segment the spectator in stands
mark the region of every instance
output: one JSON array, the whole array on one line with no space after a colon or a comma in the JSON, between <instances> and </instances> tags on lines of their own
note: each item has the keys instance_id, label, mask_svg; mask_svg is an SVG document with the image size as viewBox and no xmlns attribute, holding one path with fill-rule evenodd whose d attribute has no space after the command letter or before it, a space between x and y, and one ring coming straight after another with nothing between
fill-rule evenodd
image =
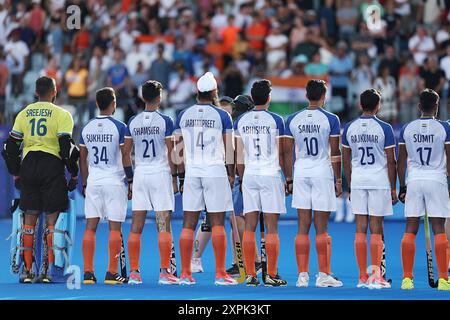
<instances>
[{"instance_id":1,"label":"spectator in stands","mask_svg":"<svg viewBox=\"0 0 450 320\"><path fill-rule=\"evenodd\" d=\"M192 55L191 51L185 48L184 43L183 37L177 37L175 40L175 46L173 54L173 63L180 62L183 64L184 70L185 70L190 74L194 73L193 72L191 62L191 55Z\"/></svg>"},{"instance_id":2,"label":"spectator in stands","mask_svg":"<svg viewBox=\"0 0 450 320\"><path fill-rule=\"evenodd\" d=\"M9 77L9 70L5 55L3 50L0 46L0 124L5 124L6 120L6 116L5 112L6 108L6 89Z\"/></svg>"},{"instance_id":3,"label":"spectator in stands","mask_svg":"<svg viewBox=\"0 0 450 320\"><path fill-rule=\"evenodd\" d=\"M270 32L269 36L266 37L266 47L267 53L266 60L269 72L276 66L279 61L286 58L286 51L287 45L289 40L288 40L287 36L281 33L280 24L278 23L274 23Z\"/></svg>"},{"instance_id":4,"label":"spectator in stands","mask_svg":"<svg viewBox=\"0 0 450 320\"><path fill-rule=\"evenodd\" d=\"M264 41L268 31L266 24L264 24L259 13L255 12L252 17L252 21L247 27L245 31L245 37L249 42L249 46L253 51L260 52L264 49Z\"/></svg>"},{"instance_id":5,"label":"spectator in stands","mask_svg":"<svg viewBox=\"0 0 450 320\"><path fill-rule=\"evenodd\" d=\"M441 97L442 90L445 84L446 80L446 76L444 71L439 68L437 56L431 55L426 60L425 65L426 63L426 68L422 68L420 72L420 90L427 88L432 89L438 93Z\"/></svg>"},{"instance_id":6,"label":"spectator in stands","mask_svg":"<svg viewBox=\"0 0 450 320\"><path fill-rule=\"evenodd\" d=\"M62 30L60 17L56 17L52 16L50 19L50 27L48 36L47 40L48 46L48 50L53 53L53 55L60 59L62 55L63 51L64 44L63 35L63 30Z\"/></svg>"},{"instance_id":7,"label":"spectator in stands","mask_svg":"<svg viewBox=\"0 0 450 320\"><path fill-rule=\"evenodd\" d=\"M381 119L390 123L393 124L397 122L397 117L398 113L397 106L397 100L396 83L394 78L390 75L390 71L388 66L380 66L378 72L378 76L374 82L374 88L381 93L381 103L382 107L378 115Z\"/></svg>"},{"instance_id":8,"label":"spectator in stands","mask_svg":"<svg viewBox=\"0 0 450 320\"><path fill-rule=\"evenodd\" d=\"M305 68L305 72L307 75L321 77L326 76L328 73L328 65L325 64L321 62L321 56L319 51L317 51L312 57L312 61L308 64L307 64Z\"/></svg>"},{"instance_id":9,"label":"spectator in stands","mask_svg":"<svg viewBox=\"0 0 450 320\"><path fill-rule=\"evenodd\" d=\"M321 33L322 33L324 37L331 39L335 36L336 30L336 25L334 7L334 0L325 0L323 5L320 10L320 23Z\"/></svg>"},{"instance_id":10,"label":"spectator in stands","mask_svg":"<svg viewBox=\"0 0 450 320\"><path fill-rule=\"evenodd\" d=\"M11 32L9 36L9 40L4 47L4 51L6 55L6 59L9 65L9 70L11 75L12 89L12 95L16 97L23 92L23 80L24 72L26 69L27 60L30 53L29 49L25 42L20 39L20 32L17 28Z\"/></svg>"},{"instance_id":11,"label":"spectator in stands","mask_svg":"<svg viewBox=\"0 0 450 320\"><path fill-rule=\"evenodd\" d=\"M372 58L375 58L377 54L377 49L374 44L374 40L372 35L368 29L367 25L364 21L359 23L359 30L358 34L357 34L352 37L351 46L352 51L357 55L367 55Z\"/></svg>"},{"instance_id":12,"label":"spectator in stands","mask_svg":"<svg viewBox=\"0 0 450 320\"><path fill-rule=\"evenodd\" d=\"M244 85L244 79L240 71L233 62L227 68L223 73L222 76L224 87L224 95L234 98L239 95L243 93Z\"/></svg>"},{"instance_id":13,"label":"spectator in stands","mask_svg":"<svg viewBox=\"0 0 450 320\"><path fill-rule=\"evenodd\" d=\"M88 80L89 72L85 67L83 61L79 58L75 58L72 62L64 77L65 82L64 82L67 89L68 99L68 103L74 107L76 111L76 125L81 126L83 123L83 117L87 106L86 102L88 91Z\"/></svg>"},{"instance_id":14,"label":"spectator in stands","mask_svg":"<svg viewBox=\"0 0 450 320\"><path fill-rule=\"evenodd\" d=\"M227 20L227 26L222 29L221 36L223 42L224 58L224 66L226 67L227 65L232 59L231 53L234 45L238 39L238 34L242 30L236 25L234 16L230 15Z\"/></svg>"},{"instance_id":15,"label":"spectator in stands","mask_svg":"<svg viewBox=\"0 0 450 320\"><path fill-rule=\"evenodd\" d=\"M418 97L417 93L421 90L419 85L420 79L417 72L417 67L414 60L410 60L406 63L405 70L401 75L399 81L399 89L400 111L399 117L401 122L404 123L411 121L417 117L418 112L417 105L418 101Z\"/></svg>"},{"instance_id":16,"label":"spectator in stands","mask_svg":"<svg viewBox=\"0 0 450 320\"><path fill-rule=\"evenodd\" d=\"M428 54L435 50L435 45L433 39L427 33L423 26L418 26L416 32L409 40L408 44L409 50L413 53L415 61L417 65L422 66L423 63Z\"/></svg>"},{"instance_id":17,"label":"spectator in stands","mask_svg":"<svg viewBox=\"0 0 450 320\"><path fill-rule=\"evenodd\" d=\"M294 21L294 24L289 36L289 44L291 52L295 51L295 50L299 44L305 41L307 36L308 28L305 26L301 17L297 16Z\"/></svg>"},{"instance_id":18,"label":"spectator in stands","mask_svg":"<svg viewBox=\"0 0 450 320\"><path fill-rule=\"evenodd\" d=\"M135 41L127 50L122 52L126 52L126 55L125 64L127 68L130 75L133 75L136 71L138 67L138 62L142 62L144 69L148 71L150 67L150 62L151 62L147 53L142 50L139 42Z\"/></svg>"},{"instance_id":19,"label":"spectator in stands","mask_svg":"<svg viewBox=\"0 0 450 320\"><path fill-rule=\"evenodd\" d=\"M446 54L440 61L440 70L441 68L444 72L446 77L447 87L447 99L450 95L450 43L446 48Z\"/></svg>"},{"instance_id":20,"label":"spectator in stands","mask_svg":"<svg viewBox=\"0 0 450 320\"><path fill-rule=\"evenodd\" d=\"M397 83L398 82L400 67L401 65L399 60L396 56L395 48L392 44L388 44L385 48L385 52L384 56L381 60L380 62L380 66L386 66L389 68L390 74L395 79Z\"/></svg>"},{"instance_id":21,"label":"spectator in stands","mask_svg":"<svg viewBox=\"0 0 450 320\"><path fill-rule=\"evenodd\" d=\"M357 67L351 72L352 92L353 94L352 101L358 101L361 93L366 90L372 88L375 77L370 65L370 61L368 56L362 53L357 59Z\"/></svg>"},{"instance_id":22,"label":"spectator in stands","mask_svg":"<svg viewBox=\"0 0 450 320\"><path fill-rule=\"evenodd\" d=\"M112 65L108 70L107 75L107 85L111 87L115 90L117 102L117 106L122 108L126 107L128 96L129 98L129 73L127 68L123 63L123 54L120 49L116 49L114 53L114 61Z\"/></svg>"},{"instance_id":23,"label":"spectator in stands","mask_svg":"<svg viewBox=\"0 0 450 320\"><path fill-rule=\"evenodd\" d=\"M89 49L90 43L90 36L88 26L84 23L81 28L75 35L73 38L71 46L71 50L73 55L79 54L84 52Z\"/></svg>"},{"instance_id":24,"label":"spectator in stands","mask_svg":"<svg viewBox=\"0 0 450 320\"><path fill-rule=\"evenodd\" d=\"M320 46L318 43L318 37L316 37L312 28L308 29L307 29L304 41L298 44L297 45L294 50L294 55L297 56L302 54L306 56L308 60L312 60L312 58L313 54L317 52L319 50Z\"/></svg>"},{"instance_id":25,"label":"spectator in stands","mask_svg":"<svg viewBox=\"0 0 450 320\"><path fill-rule=\"evenodd\" d=\"M59 68L59 61L57 57L55 56L50 56L45 66L43 70L41 70L40 76L46 76L55 79L57 91L59 95L63 79L61 70Z\"/></svg>"},{"instance_id":26,"label":"spectator in stands","mask_svg":"<svg viewBox=\"0 0 450 320\"><path fill-rule=\"evenodd\" d=\"M189 106L189 102L196 91L195 85L191 79L190 80L182 64L176 64L176 73L171 77L169 87L169 95L170 103L177 113Z\"/></svg>"},{"instance_id":27,"label":"spectator in stands","mask_svg":"<svg viewBox=\"0 0 450 320\"><path fill-rule=\"evenodd\" d=\"M343 0L341 6L337 8L336 14L337 22L339 29L339 33L342 38L343 39L347 40L353 36L356 32L356 28L357 22L359 15L357 8L354 4L352 0Z\"/></svg>"},{"instance_id":28,"label":"spectator in stands","mask_svg":"<svg viewBox=\"0 0 450 320\"><path fill-rule=\"evenodd\" d=\"M332 91L331 93L333 97L342 97L344 109L340 112L340 116L347 120L348 114L347 115L348 108L347 98L348 90L348 86L350 82L350 78L351 72L353 68L353 62L350 56L347 52L347 44L342 41L337 44L337 48L336 53L331 60L329 67L330 83L331 83Z\"/></svg>"},{"instance_id":29,"label":"spectator in stands","mask_svg":"<svg viewBox=\"0 0 450 320\"><path fill-rule=\"evenodd\" d=\"M165 48L163 43L159 43L157 47L158 53L157 58L152 63L150 69L150 79L158 81L161 83L164 89L168 88L169 84L169 75L171 71L171 66L169 62L164 58L164 52Z\"/></svg>"}]
</instances>

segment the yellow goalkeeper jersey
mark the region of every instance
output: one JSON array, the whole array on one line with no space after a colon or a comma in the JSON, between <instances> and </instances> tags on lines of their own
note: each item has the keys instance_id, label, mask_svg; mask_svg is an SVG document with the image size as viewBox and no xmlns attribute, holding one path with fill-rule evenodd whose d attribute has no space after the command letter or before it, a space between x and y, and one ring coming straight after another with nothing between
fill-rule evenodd
<instances>
[{"instance_id":1,"label":"yellow goalkeeper jersey","mask_svg":"<svg viewBox=\"0 0 450 320\"><path fill-rule=\"evenodd\" d=\"M58 137L65 134L72 135L74 123L71 114L67 111L49 102L37 102L29 105L17 115L11 134L15 138L23 140L23 159L31 151L40 151L52 154L60 158L59 152L60 150Z\"/></svg>"}]
</instances>

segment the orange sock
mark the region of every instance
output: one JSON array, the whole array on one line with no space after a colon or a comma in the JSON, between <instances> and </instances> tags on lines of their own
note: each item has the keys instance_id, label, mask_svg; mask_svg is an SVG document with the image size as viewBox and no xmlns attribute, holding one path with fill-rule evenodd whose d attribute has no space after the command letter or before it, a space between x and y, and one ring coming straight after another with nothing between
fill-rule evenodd
<instances>
[{"instance_id":1,"label":"orange sock","mask_svg":"<svg viewBox=\"0 0 450 320\"><path fill-rule=\"evenodd\" d=\"M370 239L370 245L371 263L374 268L374 273L378 278L381 274L381 270L380 272L382 253L383 243L381 234L371 234Z\"/></svg>"},{"instance_id":2,"label":"orange sock","mask_svg":"<svg viewBox=\"0 0 450 320\"><path fill-rule=\"evenodd\" d=\"M307 272L309 271L309 264L310 246L310 242L309 235L299 234L298 234L295 239L295 247L296 257L298 269L298 273Z\"/></svg>"},{"instance_id":3,"label":"orange sock","mask_svg":"<svg viewBox=\"0 0 450 320\"><path fill-rule=\"evenodd\" d=\"M139 261L141 245L141 234L139 233L130 232L127 244L129 253L130 269L131 271L135 271L139 270Z\"/></svg>"},{"instance_id":4,"label":"orange sock","mask_svg":"<svg viewBox=\"0 0 450 320\"><path fill-rule=\"evenodd\" d=\"M248 275L256 276L255 264L256 244L255 236L255 232L245 230L243 234L243 238L242 242L244 258L246 273Z\"/></svg>"},{"instance_id":5,"label":"orange sock","mask_svg":"<svg viewBox=\"0 0 450 320\"><path fill-rule=\"evenodd\" d=\"M172 236L170 232L167 232L163 231L158 233L158 243L160 254L160 268L164 269L168 269L170 266L171 251L172 243Z\"/></svg>"},{"instance_id":6,"label":"orange sock","mask_svg":"<svg viewBox=\"0 0 450 320\"><path fill-rule=\"evenodd\" d=\"M54 251L49 247L53 247L53 232L49 232L46 237L48 249L48 261L49 265L53 263L54 263ZM49 231L53 231L54 230L54 226L48 226Z\"/></svg>"},{"instance_id":7,"label":"orange sock","mask_svg":"<svg viewBox=\"0 0 450 320\"><path fill-rule=\"evenodd\" d=\"M450 269L450 244L448 245L447 246L447 251L446 249L447 259L447 266L448 264Z\"/></svg>"},{"instance_id":8,"label":"orange sock","mask_svg":"<svg viewBox=\"0 0 450 320\"><path fill-rule=\"evenodd\" d=\"M120 231L112 230L111 232L110 230L109 241L109 258L108 271L113 274L119 273L118 272L118 258L120 254L121 244L122 240L121 237L121 233Z\"/></svg>"},{"instance_id":9,"label":"orange sock","mask_svg":"<svg viewBox=\"0 0 450 320\"><path fill-rule=\"evenodd\" d=\"M327 234L327 267L327 274L331 274L331 255L331 245L332 237Z\"/></svg>"},{"instance_id":10,"label":"orange sock","mask_svg":"<svg viewBox=\"0 0 450 320\"><path fill-rule=\"evenodd\" d=\"M94 272L94 266L93 268L94 263L95 241L95 232L92 230L86 230L84 234L82 245L82 250L84 261L84 272Z\"/></svg>"},{"instance_id":11,"label":"orange sock","mask_svg":"<svg viewBox=\"0 0 450 320\"><path fill-rule=\"evenodd\" d=\"M23 246L26 248L31 248L31 250L24 250L23 253L24 260L25 262L25 266L27 270L31 270L32 266L33 258L33 253L34 235L34 231L35 227L31 225L24 225L23 227L26 231L23 235Z\"/></svg>"},{"instance_id":12,"label":"orange sock","mask_svg":"<svg viewBox=\"0 0 450 320\"><path fill-rule=\"evenodd\" d=\"M266 236L266 240L267 260L268 274L274 278L277 274L278 268L279 244L279 238L278 234L267 234Z\"/></svg>"},{"instance_id":13,"label":"orange sock","mask_svg":"<svg viewBox=\"0 0 450 320\"><path fill-rule=\"evenodd\" d=\"M316 235L315 240L316 249L317 253L318 259L319 272L327 273L328 271L328 265L327 267L328 261L328 236L327 232L322 234Z\"/></svg>"},{"instance_id":14,"label":"orange sock","mask_svg":"<svg viewBox=\"0 0 450 320\"><path fill-rule=\"evenodd\" d=\"M215 264L216 274L221 274L219 275L225 274L226 270L225 266L226 254L226 234L224 226L212 226L212 243L214 251L215 259Z\"/></svg>"},{"instance_id":15,"label":"orange sock","mask_svg":"<svg viewBox=\"0 0 450 320\"><path fill-rule=\"evenodd\" d=\"M403 278L413 278L413 269L415 253L416 248L415 241L415 235L411 233L405 233L402 240L401 245L401 251L403 271Z\"/></svg>"},{"instance_id":16,"label":"orange sock","mask_svg":"<svg viewBox=\"0 0 450 320\"><path fill-rule=\"evenodd\" d=\"M434 238L434 245L435 249L436 261L438 272L438 278L448 279L448 266L447 253L448 241L445 233L440 233L442 234L436 234Z\"/></svg>"},{"instance_id":17,"label":"orange sock","mask_svg":"<svg viewBox=\"0 0 450 320\"><path fill-rule=\"evenodd\" d=\"M367 235L364 233L356 233L354 242L355 254L359 271L359 277L362 278L367 276Z\"/></svg>"},{"instance_id":18,"label":"orange sock","mask_svg":"<svg viewBox=\"0 0 450 320\"><path fill-rule=\"evenodd\" d=\"M179 243L180 247L181 265L181 270L182 274L184 273L188 275L191 275L191 259L193 248L194 234L194 230L186 228L183 228L181 232Z\"/></svg>"}]
</instances>

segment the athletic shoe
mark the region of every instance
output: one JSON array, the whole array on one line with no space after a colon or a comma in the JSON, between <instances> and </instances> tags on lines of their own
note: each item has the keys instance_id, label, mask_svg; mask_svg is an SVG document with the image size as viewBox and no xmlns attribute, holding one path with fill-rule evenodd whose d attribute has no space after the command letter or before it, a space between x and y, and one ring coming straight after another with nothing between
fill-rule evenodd
<instances>
[{"instance_id":1,"label":"athletic shoe","mask_svg":"<svg viewBox=\"0 0 450 320\"><path fill-rule=\"evenodd\" d=\"M324 273L323 272L319 272L319 274L315 277L317 277L316 282L316 287L342 287L343 285L342 281L341 281L333 275Z\"/></svg>"},{"instance_id":2,"label":"athletic shoe","mask_svg":"<svg viewBox=\"0 0 450 320\"><path fill-rule=\"evenodd\" d=\"M134 270L136 271L131 271L130 274L128 281L128 284L133 285L137 285L142 284L142 282L141 275L139 270Z\"/></svg>"},{"instance_id":3,"label":"athletic shoe","mask_svg":"<svg viewBox=\"0 0 450 320\"><path fill-rule=\"evenodd\" d=\"M246 277L246 286L259 286L260 284L260 282L256 276L248 275Z\"/></svg>"},{"instance_id":4,"label":"athletic shoe","mask_svg":"<svg viewBox=\"0 0 450 320\"><path fill-rule=\"evenodd\" d=\"M349 210L348 211L345 218L345 222L348 223L353 223L355 219L355 215Z\"/></svg>"},{"instance_id":5,"label":"athletic shoe","mask_svg":"<svg viewBox=\"0 0 450 320\"><path fill-rule=\"evenodd\" d=\"M388 282L382 277L373 277L369 285L369 289L386 289L391 288L391 284Z\"/></svg>"},{"instance_id":6,"label":"athletic shoe","mask_svg":"<svg viewBox=\"0 0 450 320\"><path fill-rule=\"evenodd\" d=\"M262 273L262 263L260 262L255 262L255 267L256 273L257 275Z\"/></svg>"},{"instance_id":7,"label":"athletic shoe","mask_svg":"<svg viewBox=\"0 0 450 320\"><path fill-rule=\"evenodd\" d=\"M450 289L450 282L447 280L443 278L439 278L438 283L438 290L443 291L449 291Z\"/></svg>"},{"instance_id":8,"label":"athletic shoe","mask_svg":"<svg viewBox=\"0 0 450 320\"><path fill-rule=\"evenodd\" d=\"M236 285L238 284L237 280L230 276L230 275L226 273L221 275L217 274L216 275L215 281L215 285L222 286L232 285Z\"/></svg>"},{"instance_id":9,"label":"athletic shoe","mask_svg":"<svg viewBox=\"0 0 450 320\"><path fill-rule=\"evenodd\" d=\"M339 223L343 222L345 218L344 212L341 208L340 210L337 210L335 215L334 220L335 223Z\"/></svg>"},{"instance_id":10,"label":"athletic shoe","mask_svg":"<svg viewBox=\"0 0 450 320\"><path fill-rule=\"evenodd\" d=\"M405 278L402 280L401 289L406 290L410 290L414 289L414 284L413 279L409 278Z\"/></svg>"},{"instance_id":11,"label":"athletic shoe","mask_svg":"<svg viewBox=\"0 0 450 320\"><path fill-rule=\"evenodd\" d=\"M196 282L192 275L188 275L184 273L182 273L179 279L179 284L182 285L192 285L196 284Z\"/></svg>"},{"instance_id":12,"label":"athletic shoe","mask_svg":"<svg viewBox=\"0 0 450 320\"><path fill-rule=\"evenodd\" d=\"M45 273L44 273L40 275L39 276L36 280L35 282L37 283L41 283L48 284L53 282L51 276Z\"/></svg>"},{"instance_id":13,"label":"athletic shoe","mask_svg":"<svg viewBox=\"0 0 450 320\"><path fill-rule=\"evenodd\" d=\"M194 273L202 273L203 271L202 262L201 258L192 258L191 261L191 272Z\"/></svg>"},{"instance_id":14,"label":"athletic shoe","mask_svg":"<svg viewBox=\"0 0 450 320\"><path fill-rule=\"evenodd\" d=\"M237 264L233 264L230 268L226 270L227 271L225 272L231 276L236 277L234 276L239 276L240 272L239 274L239 266L238 268Z\"/></svg>"},{"instance_id":15,"label":"athletic shoe","mask_svg":"<svg viewBox=\"0 0 450 320\"><path fill-rule=\"evenodd\" d=\"M368 279L369 279L367 275L363 277L360 277L358 283L356 287L359 288L369 288L369 286Z\"/></svg>"},{"instance_id":16,"label":"athletic shoe","mask_svg":"<svg viewBox=\"0 0 450 320\"><path fill-rule=\"evenodd\" d=\"M272 287L286 286L287 285L287 281L282 279L281 278L278 274L274 277L273 277L268 274L267 274L265 278L265 283L264 281L265 286Z\"/></svg>"},{"instance_id":17,"label":"athletic shoe","mask_svg":"<svg viewBox=\"0 0 450 320\"><path fill-rule=\"evenodd\" d=\"M169 273L165 274L164 273L160 273L160 275L158 283L160 285L166 285L179 284L180 280L180 279L173 275Z\"/></svg>"},{"instance_id":18,"label":"athletic shoe","mask_svg":"<svg viewBox=\"0 0 450 320\"><path fill-rule=\"evenodd\" d=\"M300 274L299 272L297 283L296 281L296 286L299 287L308 287L309 283L309 273L307 272L301 272Z\"/></svg>"},{"instance_id":19,"label":"athletic shoe","mask_svg":"<svg viewBox=\"0 0 450 320\"><path fill-rule=\"evenodd\" d=\"M32 271L29 271L25 269L24 270L22 274L21 273L19 279L19 283L29 284L34 282L35 275L34 274Z\"/></svg>"},{"instance_id":20,"label":"athletic shoe","mask_svg":"<svg viewBox=\"0 0 450 320\"><path fill-rule=\"evenodd\" d=\"M127 282L127 279L119 275L118 273L114 274L113 274L108 271L106 274L104 282L104 284L123 284Z\"/></svg>"},{"instance_id":21,"label":"athletic shoe","mask_svg":"<svg viewBox=\"0 0 450 320\"><path fill-rule=\"evenodd\" d=\"M83 284L96 284L97 282L97 280L93 272L86 272L85 271L84 276Z\"/></svg>"}]
</instances>

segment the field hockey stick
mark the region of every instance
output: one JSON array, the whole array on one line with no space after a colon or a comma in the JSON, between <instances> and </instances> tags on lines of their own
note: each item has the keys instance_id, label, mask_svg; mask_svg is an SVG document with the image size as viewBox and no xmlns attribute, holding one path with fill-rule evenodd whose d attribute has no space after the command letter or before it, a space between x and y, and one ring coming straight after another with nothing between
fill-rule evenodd
<instances>
[{"instance_id":1,"label":"field hockey stick","mask_svg":"<svg viewBox=\"0 0 450 320\"><path fill-rule=\"evenodd\" d=\"M263 213L260 213L260 243L261 255L262 275L263 280L264 284L266 282L267 268L267 256L265 242L265 235L264 218Z\"/></svg>"},{"instance_id":2,"label":"field hockey stick","mask_svg":"<svg viewBox=\"0 0 450 320\"><path fill-rule=\"evenodd\" d=\"M424 220L425 236L426 245L427 267L428 283L431 288L435 288L439 285L437 281L435 283L434 274L433 258L432 254L431 243L430 233L429 222L427 212L425 212Z\"/></svg>"},{"instance_id":3,"label":"field hockey stick","mask_svg":"<svg viewBox=\"0 0 450 320\"><path fill-rule=\"evenodd\" d=\"M234 243L234 247L236 260L236 263L239 269L239 278L235 279L240 283L242 283L245 281L246 271L245 273L245 268L243 260L243 254L242 247L241 243L237 226L236 217L233 209L231 212L231 220Z\"/></svg>"}]
</instances>

